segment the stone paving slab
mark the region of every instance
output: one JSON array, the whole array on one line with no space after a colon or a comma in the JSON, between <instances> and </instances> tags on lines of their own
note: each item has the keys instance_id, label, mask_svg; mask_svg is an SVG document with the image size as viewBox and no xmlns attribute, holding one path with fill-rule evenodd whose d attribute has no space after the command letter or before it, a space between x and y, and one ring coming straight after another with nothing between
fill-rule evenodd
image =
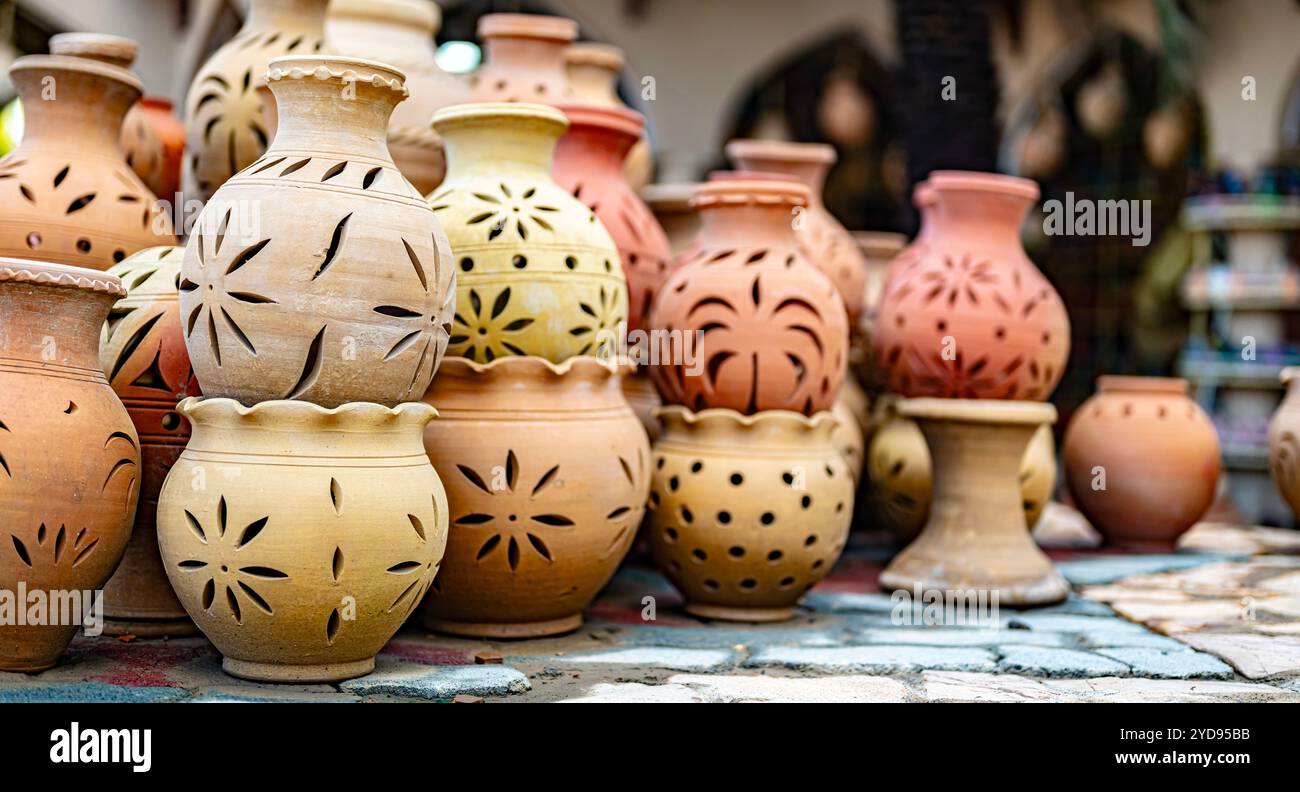
<instances>
[{"instance_id":1,"label":"stone paving slab","mask_svg":"<svg viewBox=\"0 0 1300 792\"><path fill-rule=\"evenodd\" d=\"M926 700L937 702L1215 702L1266 701L1300 702L1300 694L1273 685L1211 680L1190 681L1108 677L1087 679L1042 679L1006 674L971 673L927 671L922 674Z\"/></svg>"},{"instance_id":2,"label":"stone paving slab","mask_svg":"<svg viewBox=\"0 0 1300 792\"><path fill-rule=\"evenodd\" d=\"M1132 647L1098 649L1097 654L1116 660L1128 666L1132 675L1149 678L1174 679L1209 678L1230 680L1233 676L1233 669L1212 655L1183 648L1163 649Z\"/></svg>"},{"instance_id":3,"label":"stone paving slab","mask_svg":"<svg viewBox=\"0 0 1300 792\"><path fill-rule=\"evenodd\" d=\"M601 683L593 686L583 697L564 699L560 703L704 703L705 699L701 693L685 685L659 685L640 683Z\"/></svg>"},{"instance_id":4,"label":"stone paving slab","mask_svg":"<svg viewBox=\"0 0 1300 792\"><path fill-rule=\"evenodd\" d=\"M1135 575L1186 569L1199 566L1213 560L1227 558L1222 555L1198 554L1105 555L1059 562L1055 565L1071 584L1080 586L1104 584Z\"/></svg>"},{"instance_id":5,"label":"stone paving slab","mask_svg":"<svg viewBox=\"0 0 1300 792\"><path fill-rule=\"evenodd\" d=\"M1090 652L1053 648L1026 646L1005 647L998 665L999 670L1014 673L1027 673L1058 677L1097 677L1127 675L1129 668L1126 664Z\"/></svg>"},{"instance_id":6,"label":"stone paving slab","mask_svg":"<svg viewBox=\"0 0 1300 792\"><path fill-rule=\"evenodd\" d=\"M527 692L531 686L526 676L516 669L502 665L450 666L424 666L389 658L380 657L375 672L367 676L340 683L339 690L360 696L384 695L427 700L445 700L461 694L480 696L500 696Z\"/></svg>"},{"instance_id":7,"label":"stone paving slab","mask_svg":"<svg viewBox=\"0 0 1300 792\"><path fill-rule=\"evenodd\" d=\"M705 672L728 670L735 667L738 657L734 652L719 650L685 649L666 647L640 647L555 657L552 662L562 665L618 665Z\"/></svg>"},{"instance_id":8,"label":"stone paving slab","mask_svg":"<svg viewBox=\"0 0 1300 792\"><path fill-rule=\"evenodd\" d=\"M775 647L762 650L747 661L744 666L754 668L772 667L828 673L847 672L861 672L875 674L912 672L924 669L967 670L993 670L996 666L996 656L986 649L921 646L848 646L829 648Z\"/></svg>"},{"instance_id":9,"label":"stone paving slab","mask_svg":"<svg viewBox=\"0 0 1300 792\"><path fill-rule=\"evenodd\" d=\"M181 701L190 695L186 689L175 687L128 687L99 682L73 682L75 683L18 685L0 690L0 703L155 703Z\"/></svg>"},{"instance_id":10,"label":"stone paving slab","mask_svg":"<svg viewBox=\"0 0 1300 792\"><path fill-rule=\"evenodd\" d=\"M641 683L601 683L593 686L583 697L565 700L570 703L770 703L794 702L815 703L873 703L902 702L918 698L902 682L888 677L859 675L818 677L814 678L780 677L747 674L743 675L675 675L661 685L648 685Z\"/></svg>"},{"instance_id":11,"label":"stone paving slab","mask_svg":"<svg viewBox=\"0 0 1300 792\"><path fill-rule=\"evenodd\" d=\"M1300 636L1270 636L1245 633L1194 633L1180 636L1181 640L1198 649L1217 655L1225 660L1244 676L1250 679L1262 679L1279 675L1300 673Z\"/></svg>"}]
</instances>

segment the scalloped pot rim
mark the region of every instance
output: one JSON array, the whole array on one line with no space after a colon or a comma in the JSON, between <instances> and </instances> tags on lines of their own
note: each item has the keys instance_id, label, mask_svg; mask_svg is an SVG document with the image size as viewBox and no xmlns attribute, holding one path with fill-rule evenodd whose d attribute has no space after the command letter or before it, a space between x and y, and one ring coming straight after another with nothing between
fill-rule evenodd
<instances>
[{"instance_id":1,"label":"scalloped pot rim","mask_svg":"<svg viewBox=\"0 0 1300 792\"><path fill-rule=\"evenodd\" d=\"M514 356L500 357L488 363L481 363L457 356L445 357L440 365L439 375L435 377L431 390L436 388L439 376L484 376L497 374L514 375L518 372L542 372L560 378L570 374L598 374L604 377L615 377L631 371L634 367L629 363L618 363L602 360L596 356L585 355L571 357L558 364L540 356Z\"/></svg>"},{"instance_id":2,"label":"scalloped pot rim","mask_svg":"<svg viewBox=\"0 0 1300 792\"><path fill-rule=\"evenodd\" d=\"M101 271L42 261L0 257L0 282L33 283L37 285L75 288L112 295L120 298L127 296L127 290L117 276Z\"/></svg>"},{"instance_id":3,"label":"scalloped pot rim","mask_svg":"<svg viewBox=\"0 0 1300 792\"><path fill-rule=\"evenodd\" d=\"M303 79L311 75L322 80L331 78L354 80L389 89L404 95L410 94L405 84L407 78L405 73L397 67L378 61L347 56L329 55L287 55L274 58L269 62L265 77L268 82L289 79Z\"/></svg>"},{"instance_id":4,"label":"scalloped pot rim","mask_svg":"<svg viewBox=\"0 0 1300 792\"><path fill-rule=\"evenodd\" d=\"M392 408L373 402L349 402L330 409L311 402L299 400L273 400L260 402L250 407L234 399L223 397L187 397L177 404L177 411L198 425L211 425L224 418L235 416L242 422L251 422L261 419L281 420L304 416L319 419L335 417L363 422L410 418L425 425L438 416L438 410L424 402L404 402Z\"/></svg>"},{"instance_id":5,"label":"scalloped pot rim","mask_svg":"<svg viewBox=\"0 0 1300 792\"><path fill-rule=\"evenodd\" d=\"M819 411L810 417L794 411L778 409L761 411L749 416L728 408L707 408L697 413L681 405L667 405L654 409L654 416L663 422L674 421L687 426L735 426L751 428L765 424L786 424L798 429L818 431L826 427L833 428L840 423L830 410Z\"/></svg>"}]
</instances>

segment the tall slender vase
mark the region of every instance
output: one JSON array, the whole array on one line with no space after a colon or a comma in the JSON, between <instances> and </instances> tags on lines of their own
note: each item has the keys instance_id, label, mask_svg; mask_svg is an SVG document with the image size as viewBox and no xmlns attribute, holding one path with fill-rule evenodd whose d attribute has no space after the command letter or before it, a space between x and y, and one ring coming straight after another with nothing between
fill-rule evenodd
<instances>
[{"instance_id":1,"label":"tall slender vase","mask_svg":"<svg viewBox=\"0 0 1300 792\"><path fill-rule=\"evenodd\" d=\"M486 15L480 18L477 31L485 51L485 62L469 79L469 102L529 102L547 104L566 103L574 101L574 93L565 67L564 48L575 40L578 30L577 23L567 18L543 15L499 13Z\"/></svg>"}]
</instances>

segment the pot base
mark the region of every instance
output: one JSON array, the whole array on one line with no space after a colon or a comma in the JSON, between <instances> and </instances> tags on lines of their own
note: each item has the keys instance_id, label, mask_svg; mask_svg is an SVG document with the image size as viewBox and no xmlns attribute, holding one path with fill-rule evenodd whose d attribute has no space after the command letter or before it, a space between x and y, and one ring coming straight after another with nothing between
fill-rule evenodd
<instances>
[{"instance_id":1,"label":"pot base","mask_svg":"<svg viewBox=\"0 0 1300 792\"><path fill-rule=\"evenodd\" d=\"M504 639L524 639L554 636L575 631L583 625L583 614L579 613L547 621L516 623L478 622L468 622L426 618L424 622L426 627L432 631L450 635L475 638Z\"/></svg>"},{"instance_id":2,"label":"pot base","mask_svg":"<svg viewBox=\"0 0 1300 792\"><path fill-rule=\"evenodd\" d=\"M774 607L742 607L708 604L697 604L689 603L684 606L684 610L691 615L706 619L755 623L766 623L790 620L797 615L794 606Z\"/></svg>"},{"instance_id":3,"label":"pot base","mask_svg":"<svg viewBox=\"0 0 1300 792\"><path fill-rule=\"evenodd\" d=\"M15 661L11 663L0 658L0 673L12 673L35 674L43 672L55 667L58 663L58 658L52 661L41 661L33 663Z\"/></svg>"},{"instance_id":4,"label":"pot base","mask_svg":"<svg viewBox=\"0 0 1300 792\"><path fill-rule=\"evenodd\" d=\"M200 631L188 617L168 619L137 619L105 617L103 631L103 635L112 637L133 636L140 638L189 637L199 635Z\"/></svg>"},{"instance_id":5,"label":"pot base","mask_svg":"<svg viewBox=\"0 0 1300 792\"><path fill-rule=\"evenodd\" d=\"M223 670L232 676L252 681L297 684L322 683L333 683L367 675L374 670L376 659L372 657L357 661L311 665L276 664L241 660L225 657L222 662Z\"/></svg>"}]
</instances>

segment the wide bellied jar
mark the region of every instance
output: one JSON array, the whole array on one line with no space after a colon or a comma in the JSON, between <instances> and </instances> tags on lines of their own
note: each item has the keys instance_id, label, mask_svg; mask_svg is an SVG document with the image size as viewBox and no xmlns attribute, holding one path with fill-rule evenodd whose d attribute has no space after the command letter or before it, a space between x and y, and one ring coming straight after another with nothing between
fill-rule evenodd
<instances>
[{"instance_id":1,"label":"wide bellied jar","mask_svg":"<svg viewBox=\"0 0 1300 792\"><path fill-rule=\"evenodd\" d=\"M564 59L575 102L603 107L626 109L626 105L618 95L618 81L626 65L625 53L621 48L607 44L592 42L580 42L568 45L564 51ZM639 138L628 152L622 164L625 179L634 191L639 191L650 182L654 174L653 150L643 124Z\"/></svg>"},{"instance_id":2,"label":"wide bellied jar","mask_svg":"<svg viewBox=\"0 0 1300 792\"><path fill-rule=\"evenodd\" d=\"M0 590L9 594L9 618L0 619L0 671L37 672L53 666L78 630L95 612L95 593L115 571L130 538L141 479L139 441L126 411L109 386L99 365L98 335L113 303L127 293L117 277L92 270L13 259L0 259Z\"/></svg>"},{"instance_id":3,"label":"wide bellied jar","mask_svg":"<svg viewBox=\"0 0 1300 792\"><path fill-rule=\"evenodd\" d=\"M914 251L915 259L903 260L882 298L873 339L877 363L891 390L909 397L926 396L950 398L1045 400L1062 377L1070 346L1068 316L1059 295L1023 251L1018 231L1040 191L1033 181L1001 175L958 171L935 171L927 181L936 203L925 245Z\"/></svg>"},{"instance_id":4,"label":"wide bellied jar","mask_svg":"<svg viewBox=\"0 0 1300 792\"><path fill-rule=\"evenodd\" d=\"M1286 387L1286 395L1271 419L1268 432L1270 469L1277 488L1294 513L1300 515L1300 367L1285 367L1281 374L1281 381Z\"/></svg>"},{"instance_id":5,"label":"wide bellied jar","mask_svg":"<svg viewBox=\"0 0 1300 792\"><path fill-rule=\"evenodd\" d=\"M430 0L333 0L330 5L326 25L325 46L328 52L380 61L400 69L405 75L410 98L394 111L388 129L388 144L394 160L402 172L421 194L427 194L440 184L445 174L445 158L441 138L429 127L433 114L443 107L464 101L468 88L464 81L445 72L436 63L434 38L439 28L440 14L438 6Z\"/></svg>"},{"instance_id":6,"label":"wide bellied jar","mask_svg":"<svg viewBox=\"0 0 1300 792\"><path fill-rule=\"evenodd\" d=\"M228 181L205 207L187 244L179 291L186 342L203 392L210 397L230 397L247 404L276 399L303 399L328 407L361 400L391 405L420 398L436 370L447 344L456 299L450 246L435 215L395 165L387 149L385 132L393 108L407 96L401 73L381 64L336 56L277 58L266 75L279 111L279 130L266 155Z\"/></svg>"},{"instance_id":7,"label":"wide bellied jar","mask_svg":"<svg viewBox=\"0 0 1300 792\"><path fill-rule=\"evenodd\" d=\"M726 409L709 409L696 414L680 406L667 406L657 412L664 429L653 450L654 465L646 534L655 562L685 597L687 612L707 618L760 622L790 619L800 598L829 572L844 548L850 525L855 487L848 464L831 443L836 419L825 412L808 417L781 409L747 416Z\"/></svg>"},{"instance_id":8,"label":"wide bellied jar","mask_svg":"<svg viewBox=\"0 0 1300 792\"><path fill-rule=\"evenodd\" d=\"M1076 409L1063 439L1063 454L1066 482L1076 505L1109 544L1149 550L1168 550L1212 506L1221 468L1221 455L1217 432L1211 418L1190 396L1187 380L1151 377L1099 376L1097 393Z\"/></svg>"},{"instance_id":9,"label":"wide bellied jar","mask_svg":"<svg viewBox=\"0 0 1300 792\"><path fill-rule=\"evenodd\" d=\"M448 354L486 363L507 355L543 357L557 363L576 355L589 355L617 341L617 333L627 317L627 288L615 242L595 214L556 183L552 176L553 153L568 124L562 112L542 105L511 103L483 103L454 106L440 111L432 122L447 146L448 173L443 185L428 198L452 243L459 286Z\"/></svg>"},{"instance_id":10,"label":"wide bellied jar","mask_svg":"<svg viewBox=\"0 0 1300 792\"><path fill-rule=\"evenodd\" d=\"M447 495L422 448L422 432L437 412L424 403L405 403L393 409L372 403L351 403L331 410L303 401L268 401L249 408L227 398L182 400L177 410L192 422L193 437L164 484L159 505L159 544L166 572L188 614L223 655L223 668L235 677L274 682L332 682L369 673L377 653L414 610L436 576L447 538Z\"/></svg>"},{"instance_id":11,"label":"wide bellied jar","mask_svg":"<svg viewBox=\"0 0 1300 792\"><path fill-rule=\"evenodd\" d=\"M482 16L478 21L477 34L485 49L484 64L468 78L470 89L468 102L530 102L548 104L573 101L574 96L564 62L565 48L577 38L578 24L567 18L533 14L495 13Z\"/></svg>"},{"instance_id":12,"label":"wide bellied jar","mask_svg":"<svg viewBox=\"0 0 1300 792\"><path fill-rule=\"evenodd\" d=\"M101 363L111 386L123 402L139 437L142 462L140 497L131 541L116 573L104 587L105 631L109 635L170 636L194 634L195 629L168 582L157 547L157 501L164 479L190 438L189 426L175 409L181 398L200 395L184 343L177 292L183 253L181 247L167 246L143 250L108 271L121 279L128 294L113 307L100 339Z\"/></svg>"},{"instance_id":13,"label":"wide bellied jar","mask_svg":"<svg viewBox=\"0 0 1300 792\"><path fill-rule=\"evenodd\" d=\"M100 270L104 270L142 248L175 243L171 219L126 162L120 144L123 118L142 93L141 83L131 72L112 64L81 57L54 55L20 57L9 69L25 111L25 132L21 144L0 161L0 256L26 258Z\"/></svg>"},{"instance_id":14,"label":"wide bellied jar","mask_svg":"<svg viewBox=\"0 0 1300 792\"><path fill-rule=\"evenodd\" d=\"M723 173L698 186L691 201L702 217L702 231L656 296L650 324L659 333L658 364L651 369L665 403L684 404L696 411L719 406L747 414L770 409L787 409L809 416L832 407L843 381L847 366L848 322L842 299L829 279L805 258L792 227L793 212L807 205L808 189L790 179L753 173Z\"/></svg>"},{"instance_id":15,"label":"wide bellied jar","mask_svg":"<svg viewBox=\"0 0 1300 792\"><path fill-rule=\"evenodd\" d=\"M732 140L726 146L726 155L740 168L754 171L778 173L794 177L809 189L809 202L800 221L796 223L796 235L808 259L825 273L836 286L848 312L851 325L856 323L863 312L866 280L866 263L856 243L847 231L824 205L822 197L827 176L838 157L833 146L825 144L801 143L766 140Z\"/></svg>"},{"instance_id":16,"label":"wide bellied jar","mask_svg":"<svg viewBox=\"0 0 1300 792\"><path fill-rule=\"evenodd\" d=\"M526 638L567 632L581 626L583 611L610 579L634 540L644 509L650 473L649 446L641 426L620 393L617 368L584 355L557 365L537 357L505 357L486 364L450 357L424 399L438 407L441 418L426 429L425 446L434 466L444 474L451 509L447 560L422 611L425 625L439 632L487 638Z\"/></svg>"},{"instance_id":17,"label":"wide bellied jar","mask_svg":"<svg viewBox=\"0 0 1300 792\"><path fill-rule=\"evenodd\" d=\"M186 174L186 191L193 197L208 201L227 180L262 156L271 141L257 89L272 59L287 55L310 55L321 51L328 0L250 0L249 12L238 34L219 48L196 73L185 102L188 158Z\"/></svg>"}]
</instances>

